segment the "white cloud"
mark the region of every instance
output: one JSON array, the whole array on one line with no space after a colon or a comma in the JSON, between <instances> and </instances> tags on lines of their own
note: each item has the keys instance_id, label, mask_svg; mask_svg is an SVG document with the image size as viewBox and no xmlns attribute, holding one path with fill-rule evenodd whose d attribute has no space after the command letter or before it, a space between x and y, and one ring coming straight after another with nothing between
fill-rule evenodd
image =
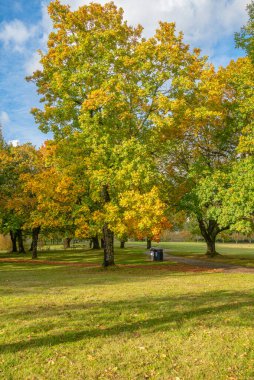
<instances>
[{"instance_id":1,"label":"white cloud","mask_svg":"<svg viewBox=\"0 0 254 380\"><path fill-rule=\"evenodd\" d=\"M33 53L25 63L25 70L27 75L33 75L31 74L37 70L38 70L42 69L42 65L40 63L40 57L39 53L35 52L37 53Z\"/></svg>"},{"instance_id":2,"label":"white cloud","mask_svg":"<svg viewBox=\"0 0 254 380\"><path fill-rule=\"evenodd\" d=\"M16 19L14 20L13 20L8 23L6 22L1 24L0 29L0 39L6 48L13 47L14 50L18 51L22 51L27 41L34 35L36 27L30 27L32 28L27 27L22 21Z\"/></svg>"},{"instance_id":3,"label":"white cloud","mask_svg":"<svg viewBox=\"0 0 254 380\"><path fill-rule=\"evenodd\" d=\"M42 37L41 42L45 47L46 45L49 33L52 31L52 22L48 13L47 8L47 4L44 2L43 1L41 6L42 12L41 27L42 33Z\"/></svg>"},{"instance_id":4,"label":"white cloud","mask_svg":"<svg viewBox=\"0 0 254 380\"><path fill-rule=\"evenodd\" d=\"M46 48L49 33L52 31L52 23L47 11L47 4L44 2L42 2L41 5L42 18L37 27L37 30L40 30L41 36L41 37L38 41L38 48L42 49L42 50ZM40 61L40 56L38 52L35 53L31 54L30 54L27 59L25 63L25 70L27 75L31 75L34 71L41 69L42 67L39 61Z\"/></svg>"},{"instance_id":5,"label":"white cloud","mask_svg":"<svg viewBox=\"0 0 254 380\"><path fill-rule=\"evenodd\" d=\"M5 125L9 123L10 121L10 119L8 113L4 111L1 111L0 114L0 124Z\"/></svg>"}]
</instances>

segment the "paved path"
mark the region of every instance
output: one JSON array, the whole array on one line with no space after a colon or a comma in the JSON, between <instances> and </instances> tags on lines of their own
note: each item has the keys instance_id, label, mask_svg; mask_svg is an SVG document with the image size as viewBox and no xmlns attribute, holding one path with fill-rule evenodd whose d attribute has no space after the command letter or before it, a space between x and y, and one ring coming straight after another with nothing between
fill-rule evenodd
<instances>
[{"instance_id":1,"label":"paved path","mask_svg":"<svg viewBox=\"0 0 254 380\"><path fill-rule=\"evenodd\" d=\"M224 263L212 262L196 259L191 259L187 257L183 257L171 255L168 250L164 249L164 260L167 261L173 261L179 263L186 264L198 267L212 269L216 269L220 270L220 268L222 272L229 273L254 273L254 268L250 268Z\"/></svg>"}]
</instances>

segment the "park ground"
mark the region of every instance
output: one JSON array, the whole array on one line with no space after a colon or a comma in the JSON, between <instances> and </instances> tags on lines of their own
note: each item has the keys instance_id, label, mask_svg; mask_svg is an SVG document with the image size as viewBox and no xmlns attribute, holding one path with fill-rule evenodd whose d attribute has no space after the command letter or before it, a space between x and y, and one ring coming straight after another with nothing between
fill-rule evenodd
<instances>
[{"instance_id":1,"label":"park ground","mask_svg":"<svg viewBox=\"0 0 254 380\"><path fill-rule=\"evenodd\" d=\"M0 266L0 379L116 379L120 380L149 379L155 380L212 379L243 380L254 379L254 273L221 273L216 270L197 268L170 261L159 263L151 263L142 243L129 243L125 250L116 250L117 267L105 269L101 268L102 252L76 249L69 250L45 251L39 253L40 262L32 264L28 254L27 262L8 262L10 255L2 252ZM254 249L252 245L225 245L218 247L223 256L215 260L237 264L242 263L247 266L254 266ZM166 243L161 245L174 255L203 259L204 245L192 243ZM17 260L20 256L11 257Z\"/></svg>"}]
</instances>

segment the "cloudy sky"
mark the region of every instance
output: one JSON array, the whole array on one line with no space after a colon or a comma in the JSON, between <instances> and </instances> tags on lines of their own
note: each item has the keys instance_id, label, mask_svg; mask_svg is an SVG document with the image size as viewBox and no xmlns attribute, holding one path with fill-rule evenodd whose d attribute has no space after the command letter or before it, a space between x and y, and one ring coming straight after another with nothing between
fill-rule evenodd
<instances>
[{"instance_id":1,"label":"cloudy sky","mask_svg":"<svg viewBox=\"0 0 254 380\"><path fill-rule=\"evenodd\" d=\"M3 127L4 136L7 141L17 139L22 143L29 141L38 146L48 137L38 130L30 113L30 109L38 104L38 99L34 86L30 83L26 83L25 76L31 74L38 66L38 58L36 50L45 48L48 34L51 26L47 11L48 0L0 0L0 123ZM193 47L200 47L205 55L209 55L210 59L216 66L225 65L231 60L244 54L234 48L234 35L247 20L246 7L248 0L115 0L116 5L123 7L126 19L133 25L140 23L144 26L147 37L153 34L159 20L176 22L177 29L184 31L185 41ZM74 8L90 2L86 0L62 0L62 3L69 4ZM105 0L95 0L105 4Z\"/></svg>"}]
</instances>

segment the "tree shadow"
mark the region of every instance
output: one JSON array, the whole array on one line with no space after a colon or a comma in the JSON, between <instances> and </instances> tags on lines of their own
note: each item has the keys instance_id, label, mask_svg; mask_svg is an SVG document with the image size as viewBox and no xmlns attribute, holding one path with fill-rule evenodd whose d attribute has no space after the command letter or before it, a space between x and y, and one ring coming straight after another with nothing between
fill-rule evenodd
<instances>
[{"instance_id":1,"label":"tree shadow","mask_svg":"<svg viewBox=\"0 0 254 380\"><path fill-rule=\"evenodd\" d=\"M36 316L29 309L26 316L39 331L50 333L45 336L32 338L28 341L22 341L0 345L0 353L13 353L28 349L70 343L98 338L108 338L124 334L131 334L138 333L144 335L160 331L182 329L190 320L193 329L197 328L202 320L208 327L215 326L215 319L219 320L220 326L239 327L252 327L254 317L252 311L254 296L248 293L224 291L213 291L200 294L187 294L179 296L147 297L141 297L132 301L111 301L93 302L86 305L81 303L58 306L51 309L42 309L40 313L45 313L45 321L36 322ZM57 334L52 331L46 318L55 317L59 318L66 316L68 311L80 326L88 321L97 321L99 325L94 322L91 328L78 330L73 328L73 319L69 322L65 320L68 328L73 330ZM21 316L15 312L12 317L17 323ZM225 313L230 314L232 318L224 320ZM57 321L51 325L51 328L57 327ZM142 319L138 319L138 313L142 313ZM121 321L121 315L126 316ZM127 320L126 315L130 316Z\"/></svg>"},{"instance_id":2,"label":"tree shadow","mask_svg":"<svg viewBox=\"0 0 254 380\"><path fill-rule=\"evenodd\" d=\"M69 266L41 265L37 265L21 263L1 263L0 268L2 288L0 288L0 296L19 295L24 293L37 294L46 289L61 291L62 288L90 285L118 285L128 283L150 282L151 278L180 277L178 276L189 277L196 276L194 277L214 275L213 273L201 272L173 272L166 270L156 270L148 265L144 270L144 268L123 266L107 269L100 267L75 267Z\"/></svg>"}]
</instances>

